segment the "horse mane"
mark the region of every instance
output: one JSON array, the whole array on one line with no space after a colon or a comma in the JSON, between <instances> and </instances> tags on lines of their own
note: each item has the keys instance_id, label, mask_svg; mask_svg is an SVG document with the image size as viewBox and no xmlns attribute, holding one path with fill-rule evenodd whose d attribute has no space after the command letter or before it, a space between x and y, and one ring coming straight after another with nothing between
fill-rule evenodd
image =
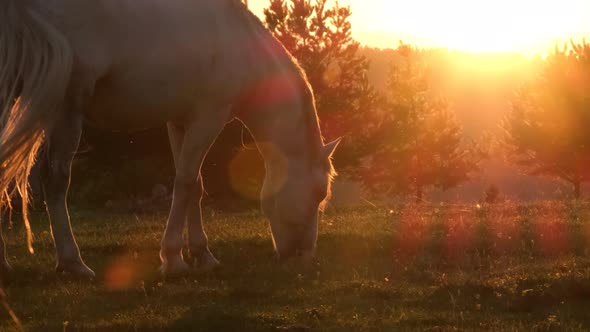
<instances>
[{"instance_id":1,"label":"horse mane","mask_svg":"<svg viewBox=\"0 0 590 332\"><path fill-rule=\"evenodd\" d=\"M304 105L302 116L303 130L306 136L306 143L308 147L314 154L313 158L319 158L325 172L328 177L328 195L321 207L322 211L325 204L331 198L331 185L337 174L333 165L331 158L324 160L319 156L322 152L324 144L324 139L321 133L320 124L320 120L317 113L316 104L313 88L309 82L307 74L299 62L280 42L267 28L260 18L247 8L245 4L240 0L229 0L237 11L241 18L252 28L254 32L263 36L270 36L278 50L279 48L283 54L289 61L280 62L286 66L282 68L289 70L295 75L302 100L310 105Z\"/></svg>"},{"instance_id":2,"label":"horse mane","mask_svg":"<svg viewBox=\"0 0 590 332\"><path fill-rule=\"evenodd\" d=\"M303 108L308 111L303 113L302 120L307 129L306 134L310 145L311 144L323 143L323 137L321 136L320 123L316 109L316 104L312 86L310 84L306 73L298 61L273 35L267 28L259 17L249 10L241 0L229 0L234 5L241 17L255 32L263 35L272 37L273 42L277 44L275 49L280 49L288 61L280 62L285 66L281 68L291 71L296 79L299 90L301 94L301 98L306 102L311 104Z\"/></svg>"}]
</instances>

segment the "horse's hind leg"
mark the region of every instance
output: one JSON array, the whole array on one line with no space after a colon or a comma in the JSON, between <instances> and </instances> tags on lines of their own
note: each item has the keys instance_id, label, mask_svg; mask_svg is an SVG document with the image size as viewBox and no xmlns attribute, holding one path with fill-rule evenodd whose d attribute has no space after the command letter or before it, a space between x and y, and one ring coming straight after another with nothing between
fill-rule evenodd
<instances>
[{"instance_id":1,"label":"horse's hind leg","mask_svg":"<svg viewBox=\"0 0 590 332\"><path fill-rule=\"evenodd\" d=\"M203 227L202 220L201 205L201 201L204 190L202 183L202 177L200 171L197 180L194 185L194 189L191 193L187 214L188 232L188 242L191 255L195 260L194 264L196 268L202 271L206 271L211 270L218 266L219 262L210 251L208 247L208 239Z\"/></svg>"},{"instance_id":2,"label":"horse's hind leg","mask_svg":"<svg viewBox=\"0 0 590 332\"><path fill-rule=\"evenodd\" d=\"M67 196L70 180L71 164L78 147L82 130L82 116L73 112L66 112L62 120L58 122L49 141L50 142L41 166L43 190L47 211L51 225L51 230L56 248L57 260L56 272L67 273L83 277L95 277L94 272L86 266L82 259L71 228L67 204Z\"/></svg>"},{"instance_id":3,"label":"horse's hind leg","mask_svg":"<svg viewBox=\"0 0 590 332\"><path fill-rule=\"evenodd\" d=\"M183 244L182 233L185 221L190 216L189 212L194 214L197 210L191 207L192 203L202 192L199 173L201 165L209 148L223 127L230 112L211 110L207 117L194 119L185 125L169 124L169 132L173 153L175 157L176 174L175 178L172 204L165 232L162 240L160 256L162 261L162 274L171 275L182 273L189 269L187 265L183 260L181 252ZM198 213L199 218L191 218L188 223L194 225L189 227L189 242L193 241L202 245L204 240L206 249L206 237L200 225L200 209ZM216 261L214 257L209 253L209 258ZM195 224L198 220L199 226Z\"/></svg>"}]
</instances>

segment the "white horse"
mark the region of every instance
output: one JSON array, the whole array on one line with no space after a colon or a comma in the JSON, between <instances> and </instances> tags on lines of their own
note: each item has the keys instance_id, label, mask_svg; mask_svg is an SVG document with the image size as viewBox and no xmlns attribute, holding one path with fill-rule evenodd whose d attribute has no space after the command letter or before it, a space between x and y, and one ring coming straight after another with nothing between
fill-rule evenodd
<instances>
[{"instance_id":1,"label":"white horse","mask_svg":"<svg viewBox=\"0 0 590 332\"><path fill-rule=\"evenodd\" d=\"M23 198L25 223L28 229L26 188L28 174L44 137L50 143L43 158L44 194L57 254L57 270L83 276L95 276L83 261L71 229L66 200L72 159L78 145L84 119L104 128L123 130L135 130L167 124L176 170L172 205L161 244L162 272L166 275L181 273L189 269L181 254L183 225L188 224L188 246L198 268L209 269L219 264L208 248L207 237L202 226L200 201L203 192L200 171L206 153L226 123L236 117L250 130L265 161L266 175L261 196L263 213L269 218L275 250L281 258L299 255L309 260L314 256L317 238L319 209L328 196L334 171L330 159L339 141L323 144L312 92L302 71L291 56L254 15L238 0L1 0L0 5L0 172L0 191L5 193L11 182L15 182ZM9 268L3 249L1 254L3 271Z\"/></svg>"}]
</instances>

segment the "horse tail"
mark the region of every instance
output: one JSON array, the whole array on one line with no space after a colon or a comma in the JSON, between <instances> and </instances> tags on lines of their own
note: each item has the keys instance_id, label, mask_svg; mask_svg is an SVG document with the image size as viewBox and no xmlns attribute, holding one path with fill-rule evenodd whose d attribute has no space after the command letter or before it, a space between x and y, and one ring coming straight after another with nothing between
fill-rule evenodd
<instances>
[{"instance_id":1,"label":"horse tail","mask_svg":"<svg viewBox=\"0 0 590 332\"><path fill-rule=\"evenodd\" d=\"M27 233L27 243L30 253L34 252L32 246L32 235L28 215L28 176L44 138L49 136L55 123L63 111L63 106L70 81L73 63L73 52L66 38L35 10L26 7L25 2L21 0L2 0L0 6L0 206L11 206L11 199L17 191L22 199L23 218ZM14 182L14 189L9 189Z\"/></svg>"}]
</instances>

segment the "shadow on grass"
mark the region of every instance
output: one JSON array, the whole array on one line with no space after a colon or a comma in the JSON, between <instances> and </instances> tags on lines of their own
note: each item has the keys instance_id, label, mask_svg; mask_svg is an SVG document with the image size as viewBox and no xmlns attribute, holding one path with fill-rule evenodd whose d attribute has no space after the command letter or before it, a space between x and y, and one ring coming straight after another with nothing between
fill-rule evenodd
<instances>
[{"instance_id":1,"label":"shadow on grass","mask_svg":"<svg viewBox=\"0 0 590 332\"><path fill-rule=\"evenodd\" d=\"M347 234L320 234L319 268L305 269L292 262L278 263L274 257L270 238L255 237L227 240L221 238L212 242L211 247L224 264L212 273L192 273L184 277L166 281L160 279L157 271L159 264L156 248L139 251L124 244L119 240L93 243L92 250L86 253L86 261L97 270L98 276L95 282L77 281L58 276L51 271L43 271L44 266L53 266L45 260L44 265L29 263L24 267L17 266L14 283L10 289L11 297L15 299L15 310L37 319L31 326L49 331L60 331L65 328L60 323L67 320L66 331L219 331L229 330L254 331L300 330L307 327L294 324L298 319L289 316L289 310L284 308L301 306L310 294L300 293L299 289L322 289L316 284L334 282L345 283L352 279L383 278L389 266L388 236L384 233L373 237ZM122 289L114 290L106 287L109 265L122 260L124 266L133 266L138 272L129 279ZM376 287L375 294L364 295L366 299L389 296ZM50 261L51 254L41 256ZM53 250L45 247L39 250Z\"/></svg>"}]
</instances>

